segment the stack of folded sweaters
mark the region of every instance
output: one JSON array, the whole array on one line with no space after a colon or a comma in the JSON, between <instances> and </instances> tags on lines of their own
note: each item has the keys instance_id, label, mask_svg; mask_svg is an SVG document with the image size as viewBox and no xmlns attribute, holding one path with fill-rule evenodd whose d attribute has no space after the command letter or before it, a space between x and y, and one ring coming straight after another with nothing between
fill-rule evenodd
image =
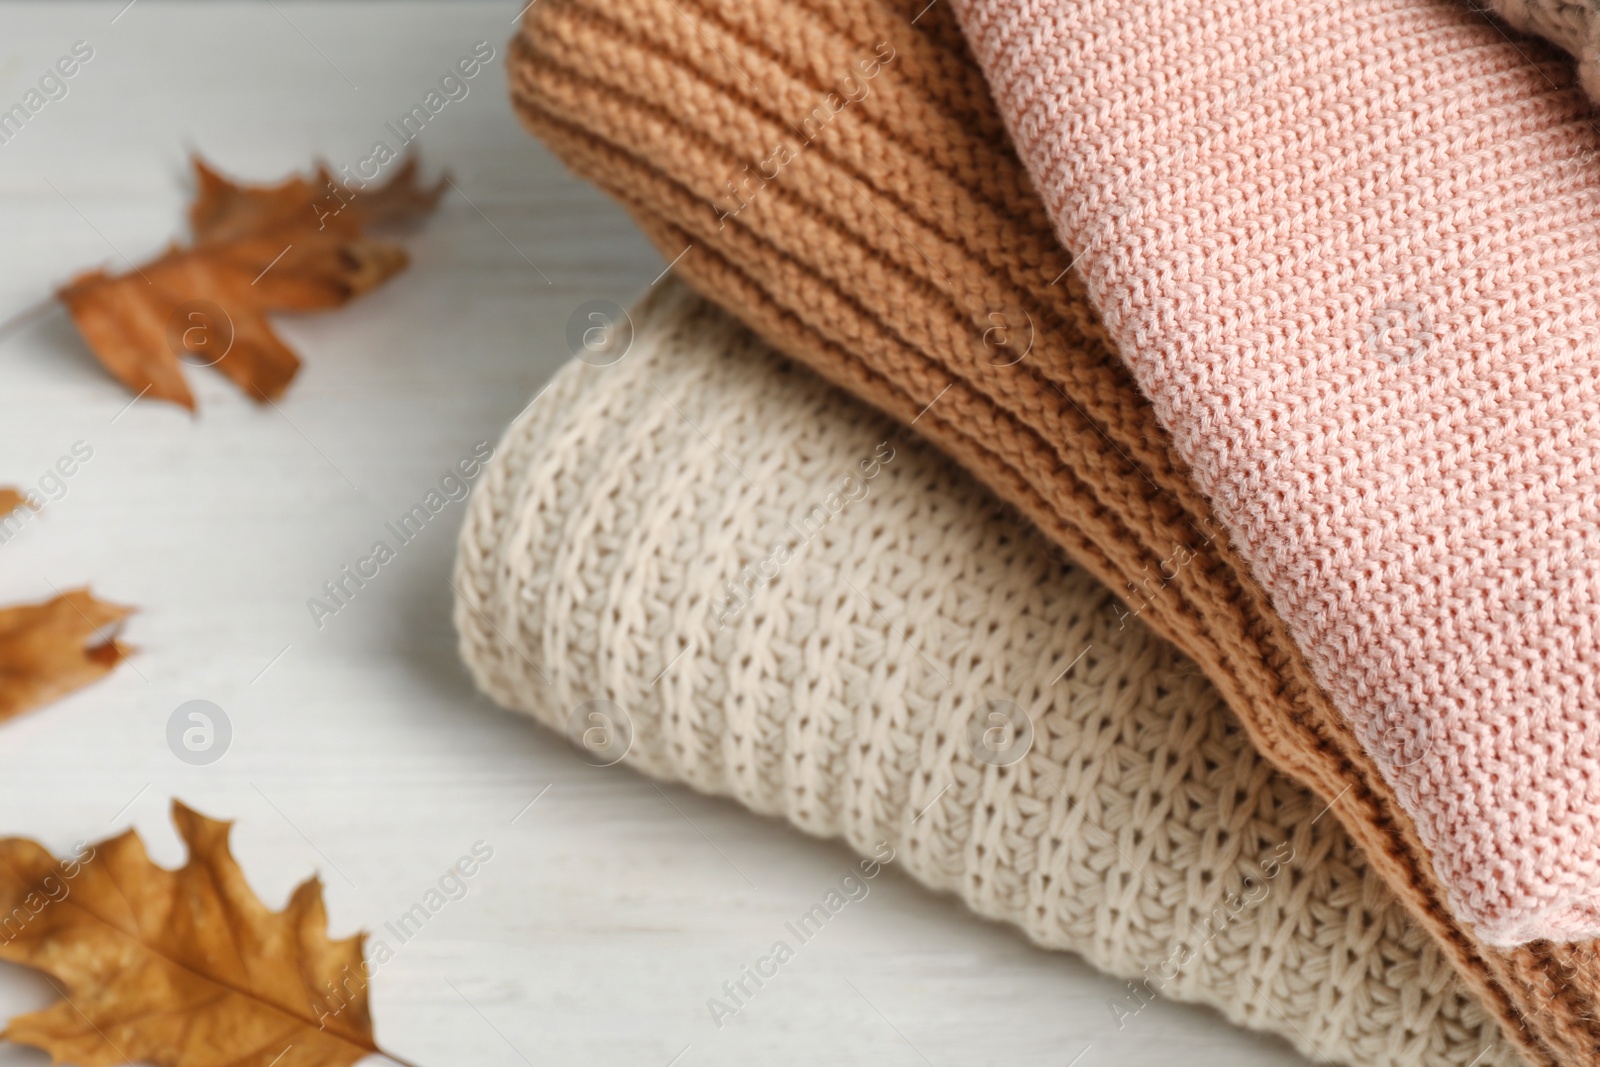
<instances>
[{"instance_id":1,"label":"stack of folded sweaters","mask_svg":"<svg viewBox=\"0 0 1600 1067\"><path fill-rule=\"evenodd\" d=\"M468 665L490 695L655 776L681 781L864 849L889 839L917 878L1158 994L1210 1004L1245 1025L1280 1032L1310 1057L1353 1064L1600 1063L1600 512L1600 216L1600 131L1581 86L1595 85L1589 9L1563 0L1502 0L1502 22L1457 0L1263 0L1244 6L1193 0L542 0L513 43L513 101L530 129L627 207L677 270L632 313L632 347L568 367L513 425L462 531L456 616Z\"/></svg>"}]
</instances>

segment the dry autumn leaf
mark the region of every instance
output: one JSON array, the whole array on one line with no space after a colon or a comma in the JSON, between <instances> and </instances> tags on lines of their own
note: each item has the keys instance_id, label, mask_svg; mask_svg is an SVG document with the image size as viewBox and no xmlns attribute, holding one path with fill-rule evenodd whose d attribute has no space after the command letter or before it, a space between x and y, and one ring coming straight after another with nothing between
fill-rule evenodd
<instances>
[{"instance_id":1,"label":"dry autumn leaf","mask_svg":"<svg viewBox=\"0 0 1600 1067\"><path fill-rule=\"evenodd\" d=\"M264 402L281 396L299 368L299 359L270 328L267 313L334 309L380 284L407 266L407 255L400 245L364 236L366 226L412 219L432 211L443 191L444 180L429 189L417 185L417 163L409 158L386 185L357 189L336 183L331 173L320 166L311 180L297 175L273 187L234 184L196 158L197 197L190 210L193 244L177 246L126 274L85 272L57 293L99 361L133 392L195 408L180 364L215 366L253 398Z\"/></svg>"},{"instance_id":2,"label":"dry autumn leaf","mask_svg":"<svg viewBox=\"0 0 1600 1067\"><path fill-rule=\"evenodd\" d=\"M0 1037L48 1051L56 1062L97 1067L144 1061L171 1067L346 1067L374 1053L405 1064L375 1045L362 950L364 935L330 941L320 883L314 878L298 886L282 912L271 912L252 892L228 847L229 824L206 818L174 800L173 819L190 855L183 868L168 871L151 863L137 834L131 830L57 861L34 840L0 839L0 957L49 974L63 999L49 1008L12 1019Z\"/></svg>"},{"instance_id":3,"label":"dry autumn leaf","mask_svg":"<svg viewBox=\"0 0 1600 1067\"><path fill-rule=\"evenodd\" d=\"M75 589L44 603L0 609L0 721L58 699L109 674L130 650L115 639L115 634L132 609L97 601L86 589Z\"/></svg>"}]
</instances>

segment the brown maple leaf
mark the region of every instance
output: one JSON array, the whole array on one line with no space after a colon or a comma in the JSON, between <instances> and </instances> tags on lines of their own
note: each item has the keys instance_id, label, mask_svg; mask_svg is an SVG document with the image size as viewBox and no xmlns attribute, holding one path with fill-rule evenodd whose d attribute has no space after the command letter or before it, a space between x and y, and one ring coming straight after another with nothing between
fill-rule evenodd
<instances>
[{"instance_id":1,"label":"brown maple leaf","mask_svg":"<svg viewBox=\"0 0 1600 1067\"><path fill-rule=\"evenodd\" d=\"M97 601L86 588L70 591L46 602L0 609L0 721L57 699L109 674L131 651L116 639L116 633L132 609Z\"/></svg>"},{"instance_id":2,"label":"brown maple leaf","mask_svg":"<svg viewBox=\"0 0 1600 1067\"><path fill-rule=\"evenodd\" d=\"M8 515L26 503L26 499L24 495L12 487L0 487L0 519L4 519Z\"/></svg>"},{"instance_id":3,"label":"brown maple leaf","mask_svg":"<svg viewBox=\"0 0 1600 1067\"><path fill-rule=\"evenodd\" d=\"M433 210L444 188L444 179L430 189L417 185L417 160L409 158L386 184L358 190L340 184L321 166L310 179L296 175L274 186L244 186L230 181L196 158L197 195L190 211L193 244L177 246L126 274L88 271L57 292L99 361L133 392L195 408L180 364L215 366L259 402L279 398L298 371L299 359L270 327L267 313L334 309L380 284L404 268L409 260L400 245L364 236L364 227L416 218Z\"/></svg>"},{"instance_id":4,"label":"brown maple leaf","mask_svg":"<svg viewBox=\"0 0 1600 1067\"><path fill-rule=\"evenodd\" d=\"M171 871L152 864L138 835L131 830L57 861L39 843L23 838L0 839L0 958L45 971L63 999L45 1010L12 1018L0 1037L48 1051L56 1062L98 1067L145 1061L172 1067L346 1067L373 1053L406 1064L376 1046L369 1004L362 935L330 941L320 883L315 877L297 887L283 912L271 912L252 892L228 847L229 824L207 818L174 800L172 816L189 854L184 867Z\"/></svg>"}]
</instances>

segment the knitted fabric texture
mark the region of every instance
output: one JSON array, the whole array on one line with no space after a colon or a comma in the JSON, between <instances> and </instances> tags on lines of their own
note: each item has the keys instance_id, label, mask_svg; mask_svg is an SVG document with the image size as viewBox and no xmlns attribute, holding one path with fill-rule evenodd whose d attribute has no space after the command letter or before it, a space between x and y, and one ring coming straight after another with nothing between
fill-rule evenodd
<instances>
[{"instance_id":1,"label":"knitted fabric texture","mask_svg":"<svg viewBox=\"0 0 1600 1067\"><path fill-rule=\"evenodd\" d=\"M785 352L932 439L1126 600L1128 610L1189 654L1215 684L1267 758L1320 793L1391 886L1533 1063L1600 1062L1600 965L1590 945L1491 949L1455 920L1413 826L1354 731L1315 685L1299 652L1229 549L1116 351L1111 347L1017 160L947 5L863 0L544 0L530 9L507 65L515 104L522 119L576 170L616 195L679 272ZM861 90L881 43L894 52ZM997 333L996 317L1021 328Z\"/></svg>"},{"instance_id":2,"label":"knitted fabric texture","mask_svg":"<svg viewBox=\"0 0 1600 1067\"><path fill-rule=\"evenodd\" d=\"M1254 3L1218 17L1213 0L955 1L1023 157L1134 375L1332 699L1365 739L1411 816L1458 913L1492 943L1600 937L1600 307L1591 291L1600 271L1600 144L1585 99L1542 46L1533 61L1477 12L1437 0L1339 0L1310 10L1299 0Z\"/></svg>"},{"instance_id":3,"label":"knitted fabric texture","mask_svg":"<svg viewBox=\"0 0 1600 1067\"><path fill-rule=\"evenodd\" d=\"M722 313L672 283L634 316L635 345L616 366L569 364L507 434L470 504L454 578L463 658L491 697L579 741L595 706L632 723L627 764L849 843L864 855L886 840L910 875L1051 948L1072 950L1130 983L1107 1003L1124 1026L1152 993L1213 1006L1235 1023L1280 1034L1309 1057L1377 1067L1511 1064L1521 1062L1439 952L1385 888L1320 799L1267 766L1195 666L1122 610L1106 590L930 446L783 359Z\"/></svg>"}]
</instances>

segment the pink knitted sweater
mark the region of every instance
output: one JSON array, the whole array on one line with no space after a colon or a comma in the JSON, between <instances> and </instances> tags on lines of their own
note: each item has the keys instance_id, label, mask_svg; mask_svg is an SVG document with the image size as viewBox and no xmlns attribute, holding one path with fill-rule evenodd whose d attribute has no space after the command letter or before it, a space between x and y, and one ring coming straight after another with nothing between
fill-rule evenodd
<instances>
[{"instance_id":1,"label":"pink knitted sweater","mask_svg":"<svg viewBox=\"0 0 1600 1067\"><path fill-rule=\"evenodd\" d=\"M1493 944L1600 936L1600 302L1600 142L1567 60L1530 41L1514 42L1480 13L1448 0L955 0L960 18L1057 227L1138 381L1318 675L1412 815L1460 916Z\"/></svg>"}]
</instances>

